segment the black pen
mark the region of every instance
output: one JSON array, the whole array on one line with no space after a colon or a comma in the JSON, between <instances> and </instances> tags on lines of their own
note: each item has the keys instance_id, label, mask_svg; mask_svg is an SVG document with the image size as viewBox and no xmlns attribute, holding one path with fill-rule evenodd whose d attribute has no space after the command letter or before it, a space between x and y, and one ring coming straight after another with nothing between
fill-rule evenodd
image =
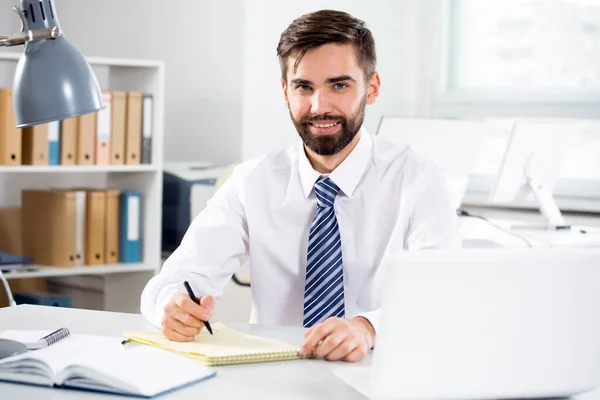
<instances>
[{"instance_id":1,"label":"black pen","mask_svg":"<svg viewBox=\"0 0 600 400\"><path fill-rule=\"evenodd\" d=\"M184 285L190 297L196 304L200 305L200 301L199 300L195 295L191 287L187 281L186 282L185 280ZM208 321L203 321L204 324L207 329L212 336L213 333L212 329Z\"/></svg>"}]
</instances>

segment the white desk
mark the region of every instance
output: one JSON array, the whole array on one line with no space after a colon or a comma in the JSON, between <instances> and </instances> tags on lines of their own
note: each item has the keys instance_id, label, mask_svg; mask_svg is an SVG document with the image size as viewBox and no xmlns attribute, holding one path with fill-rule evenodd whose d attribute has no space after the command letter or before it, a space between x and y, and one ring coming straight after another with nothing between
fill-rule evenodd
<instances>
[{"instance_id":1,"label":"white desk","mask_svg":"<svg viewBox=\"0 0 600 400\"><path fill-rule=\"evenodd\" d=\"M216 377L189 387L158 397L158 399L209 399L213 400L228 399L260 400L271 399L340 399L349 400L366 398L332 375L332 368L350 368L354 366L369 365L371 361L371 356L359 363L328 362L320 360L299 360L259 364L213 367L218 372ZM73 333L98 334L117 336L125 329L146 329L150 328L141 315L22 305L11 308L0 308L0 330L9 329L47 329L58 324L68 327ZM48 400L65 399L117 399L122 400L128 397L73 390L40 387L0 382L0 399L40 399ZM272 327L243 324L229 324L236 329L292 343L301 344L303 337L301 328L285 327ZM574 397L569 400L600 400L600 390Z\"/></svg>"},{"instance_id":2,"label":"white desk","mask_svg":"<svg viewBox=\"0 0 600 400\"><path fill-rule=\"evenodd\" d=\"M354 364L339 362L334 363L321 360L298 360L260 364L213 367L217 372L217 377L157 398L162 399L209 399L213 400L228 399L323 399L361 399L365 398L344 383L331 372L333 368L367 365L371 362L369 357L360 363ZM72 333L118 336L126 329L140 330L152 328L141 315L23 305L10 308L0 308L0 330L9 329L47 329L58 324L69 328ZM63 399L127 399L123 396L109 395L73 390L40 387L0 382L0 399L40 399L48 400ZM303 329L291 327L272 327L244 324L228 324L235 329L300 345L303 341Z\"/></svg>"},{"instance_id":3,"label":"white desk","mask_svg":"<svg viewBox=\"0 0 600 400\"><path fill-rule=\"evenodd\" d=\"M481 207L465 207L471 214L484 217L513 233L512 235L501 230L480 219L472 217L460 217L460 227L464 247L495 247L496 245L507 248L522 247L529 247L528 243L516 235L524 236L533 247L547 247L571 245L576 246L600 246L600 215L596 214L574 215L564 215L567 222L573 224L573 228L569 231L547 231L535 229L511 229L511 225L539 225L545 222L539 212L534 211L497 209ZM585 235L580 232L581 228L585 230ZM477 245L477 241L481 241L481 245ZM485 243L490 242L489 246Z\"/></svg>"}]
</instances>

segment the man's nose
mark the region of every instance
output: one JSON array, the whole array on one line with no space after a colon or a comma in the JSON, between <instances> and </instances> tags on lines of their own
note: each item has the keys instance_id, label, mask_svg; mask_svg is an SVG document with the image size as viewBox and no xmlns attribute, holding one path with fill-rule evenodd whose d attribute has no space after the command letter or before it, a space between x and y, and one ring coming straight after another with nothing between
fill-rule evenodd
<instances>
[{"instance_id":1,"label":"man's nose","mask_svg":"<svg viewBox=\"0 0 600 400\"><path fill-rule=\"evenodd\" d=\"M311 106L311 113L317 115L327 114L332 112L332 105L329 96L321 91L317 91L313 94L312 99Z\"/></svg>"}]
</instances>

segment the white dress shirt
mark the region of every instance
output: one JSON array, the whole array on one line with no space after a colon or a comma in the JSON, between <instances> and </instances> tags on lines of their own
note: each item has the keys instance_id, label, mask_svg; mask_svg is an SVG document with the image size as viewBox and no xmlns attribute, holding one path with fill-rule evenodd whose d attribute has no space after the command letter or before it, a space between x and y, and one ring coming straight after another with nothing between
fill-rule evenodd
<instances>
[{"instance_id":1,"label":"white dress shirt","mask_svg":"<svg viewBox=\"0 0 600 400\"><path fill-rule=\"evenodd\" d=\"M313 169L300 143L283 151L272 153L238 165L225 183L208 202L206 208L193 220L180 245L166 261L160 273L151 279L142 293L141 311L153 325L160 327L164 308L176 292L185 292L182 281L188 280L197 295L220 296L232 276L248 259L250 264L253 323L302 326L308 236L317 205L313 186L321 174ZM382 278L378 272L384 253L429 248L460 247L458 219L443 171L405 146L383 141L373 141L363 128L361 137L353 150L341 164L328 175L341 190L335 201L335 210L341 235L346 319L360 315L368 319L377 332Z\"/></svg>"}]
</instances>

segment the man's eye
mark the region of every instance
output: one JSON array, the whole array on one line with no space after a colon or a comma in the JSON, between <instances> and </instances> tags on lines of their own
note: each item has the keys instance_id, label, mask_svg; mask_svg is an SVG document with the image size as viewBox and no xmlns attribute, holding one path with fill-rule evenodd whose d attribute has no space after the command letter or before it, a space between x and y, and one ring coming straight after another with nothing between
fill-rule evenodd
<instances>
[{"instance_id":1,"label":"man's eye","mask_svg":"<svg viewBox=\"0 0 600 400\"><path fill-rule=\"evenodd\" d=\"M339 90L344 89L348 87L345 83L336 83L334 87Z\"/></svg>"},{"instance_id":2,"label":"man's eye","mask_svg":"<svg viewBox=\"0 0 600 400\"><path fill-rule=\"evenodd\" d=\"M306 85L300 85L296 88L302 91L307 91L311 89L310 86Z\"/></svg>"}]
</instances>

